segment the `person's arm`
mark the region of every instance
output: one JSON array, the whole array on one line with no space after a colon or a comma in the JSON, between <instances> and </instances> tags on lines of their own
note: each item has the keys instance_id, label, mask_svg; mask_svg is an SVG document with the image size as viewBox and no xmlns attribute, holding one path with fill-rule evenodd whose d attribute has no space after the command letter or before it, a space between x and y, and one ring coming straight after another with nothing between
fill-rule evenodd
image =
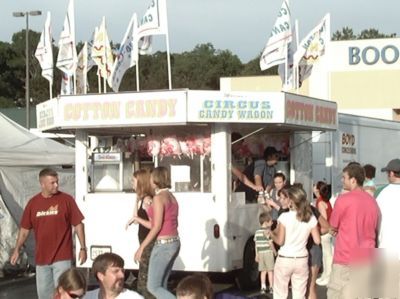
<instances>
[{"instance_id":1,"label":"person's arm","mask_svg":"<svg viewBox=\"0 0 400 299\"><path fill-rule=\"evenodd\" d=\"M19 257L19 253L21 248L25 242L29 234L29 230L21 227L19 231L15 247L11 256L10 261L11 264L14 265L17 263Z\"/></svg>"},{"instance_id":2,"label":"person's arm","mask_svg":"<svg viewBox=\"0 0 400 299\"><path fill-rule=\"evenodd\" d=\"M258 186L249 180L245 174L235 167L232 166L231 169L232 174L237 177L240 181L250 188L258 192L258 191L262 191L264 190L262 186Z\"/></svg>"},{"instance_id":3,"label":"person's arm","mask_svg":"<svg viewBox=\"0 0 400 299\"><path fill-rule=\"evenodd\" d=\"M274 256L277 256L277 250L276 249L273 241L270 241L270 245L272 249ZM271 233L272 235L272 232Z\"/></svg>"},{"instance_id":4,"label":"person's arm","mask_svg":"<svg viewBox=\"0 0 400 299\"><path fill-rule=\"evenodd\" d=\"M149 232L146 237L141 244L139 248L136 252L134 258L135 261L140 261L143 250L150 244L152 240L156 238L158 234L161 229L162 225L164 209L164 201L166 200L165 196L167 196L164 194L159 194L154 197L153 202L153 224Z\"/></svg>"},{"instance_id":5,"label":"person's arm","mask_svg":"<svg viewBox=\"0 0 400 299\"><path fill-rule=\"evenodd\" d=\"M130 225L135 222L135 219L133 218L137 217L138 206L140 201L136 195L136 198L135 203L132 216L127 222L125 226L126 231Z\"/></svg>"},{"instance_id":6,"label":"person's arm","mask_svg":"<svg viewBox=\"0 0 400 299\"><path fill-rule=\"evenodd\" d=\"M319 233L318 225L317 225L312 228L311 233L314 243L317 245L321 244L321 240L320 231Z\"/></svg>"},{"instance_id":7,"label":"person's arm","mask_svg":"<svg viewBox=\"0 0 400 299\"><path fill-rule=\"evenodd\" d=\"M282 223L278 221L278 225L276 229L276 230L271 233L271 237L274 242L280 246L281 246L284 244L285 238L285 227Z\"/></svg>"},{"instance_id":8,"label":"person's arm","mask_svg":"<svg viewBox=\"0 0 400 299\"><path fill-rule=\"evenodd\" d=\"M323 235L329 233L331 229L331 227L329 223L322 215L322 213L321 213L318 219L318 222L320 226L320 234Z\"/></svg>"},{"instance_id":9,"label":"person's arm","mask_svg":"<svg viewBox=\"0 0 400 299\"><path fill-rule=\"evenodd\" d=\"M270 199L266 199L266 201L265 202L271 207L278 211L279 211L281 207L276 203L272 200Z\"/></svg>"},{"instance_id":10,"label":"person's arm","mask_svg":"<svg viewBox=\"0 0 400 299\"><path fill-rule=\"evenodd\" d=\"M79 256L79 261L81 266L87 259L87 251L85 239L84 225L82 222L80 223L74 227L75 229L76 234L77 234L80 245Z\"/></svg>"},{"instance_id":11,"label":"person's arm","mask_svg":"<svg viewBox=\"0 0 400 299\"><path fill-rule=\"evenodd\" d=\"M325 220L329 219L327 217L327 209L328 207L326 203L322 201L320 201L317 207L317 208L319 212L325 219Z\"/></svg>"},{"instance_id":12,"label":"person's arm","mask_svg":"<svg viewBox=\"0 0 400 299\"><path fill-rule=\"evenodd\" d=\"M136 224L136 222L145 227L148 229L151 229L152 225L150 220L146 220L142 218L138 217L133 217L133 222L135 222Z\"/></svg>"}]
</instances>

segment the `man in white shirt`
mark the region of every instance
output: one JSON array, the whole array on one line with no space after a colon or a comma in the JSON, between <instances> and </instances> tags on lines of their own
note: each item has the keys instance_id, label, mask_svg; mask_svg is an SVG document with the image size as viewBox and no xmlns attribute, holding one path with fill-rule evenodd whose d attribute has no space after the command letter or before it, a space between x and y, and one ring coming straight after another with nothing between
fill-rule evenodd
<instances>
[{"instance_id":1,"label":"man in white shirt","mask_svg":"<svg viewBox=\"0 0 400 299\"><path fill-rule=\"evenodd\" d=\"M87 292L83 299L143 299L142 296L135 292L124 288L124 260L118 255L114 253L105 253L96 257L92 266L92 271L99 284L100 288Z\"/></svg>"},{"instance_id":2,"label":"man in white shirt","mask_svg":"<svg viewBox=\"0 0 400 299\"><path fill-rule=\"evenodd\" d=\"M375 194L376 200L381 212L378 236L378 247L383 250L381 255L385 257L386 268L385 276L382 281L384 286L385 293L382 297L400 298L400 294L399 281L394 281L392 277L399 277L398 273L400 265L400 239L398 236L398 232L400 225L400 219L399 215L400 207L400 159L393 159L388 163L386 167L382 168L382 172L386 172L389 184L377 190ZM388 284L386 283L392 280L392 284Z\"/></svg>"}]
</instances>

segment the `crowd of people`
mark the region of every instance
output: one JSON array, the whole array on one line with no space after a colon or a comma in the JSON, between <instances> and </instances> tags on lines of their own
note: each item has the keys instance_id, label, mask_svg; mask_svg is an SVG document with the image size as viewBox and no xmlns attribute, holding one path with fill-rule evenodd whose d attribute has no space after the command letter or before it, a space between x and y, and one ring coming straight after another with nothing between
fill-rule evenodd
<instances>
[{"instance_id":1,"label":"crowd of people","mask_svg":"<svg viewBox=\"0 0 400 299\"><path fill-rule=\"evenodd\" d=\"M400 240L395 237L400 219L396 216L400 202L395 200L400 194L400 159L393 159L381 170L387 174L389 184L377 189L374 182L375 168L371 165L361 165L356 162L349 163L342 171L343 190L331 207L329 186L323 182L317 182L312 189L316 199L312 205L301 184L288 185L284 174L277 172L274 167L278 159L276 150L267 147L264 159L255 162L245 176L254 181L249 186L255 191L264 189L262 206L268 206L268 210L261 207L259 218L260 228L253 234L256 246L255 258L259 266L261 293L273 293L274 298L287 298L291 287L292 298L317 298L316 285L326 285L328 298L384 297L380 294L399 296L399 280L391 279L392 285L383 283L387 268L379 278L374 273L379 261L395 261L397 272L400 250ZM175 295L168 289L168 279L180 250L178 227L179 204L170 190L169 171L164 167L157 167L150 171L142 169L133 174L132 183L137 195L134 213L127 222L126 227L134 223L139 225L138 236L140 246L134 254L135 261L139 263L137 292L124 288L124 260L116 253L107 253L97 256L93 263L92 272L99 284L99 289L87 291L87 278L76 268L72 267L73 250L72 226L78 237L80 247L78 260L81 265L87 260L87 252L82 214L71 196L58 190L58 175L54 170L46 168L39 173L40 192L29 201L24 210L15 247L10 259L11 264L17 264L22 247L28 236L30 230L34 230L35 240L36 284L39 299L89 298L212 298L212 284L205 275L188 276L179 283ZM377 248L385 249L377 255Z\"/></svg>"}]
</instances>

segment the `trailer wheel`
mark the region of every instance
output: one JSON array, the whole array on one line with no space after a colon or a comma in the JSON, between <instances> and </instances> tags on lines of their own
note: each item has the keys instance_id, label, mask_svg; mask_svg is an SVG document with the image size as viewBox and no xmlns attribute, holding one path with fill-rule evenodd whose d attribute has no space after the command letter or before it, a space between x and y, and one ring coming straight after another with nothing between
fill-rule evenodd
<instances>
[{"instance_id":1,"label":"trailer wheel","mask_svg":"<svg viewBox=\"0 0 400 299\"><path fill-rule=\"evenodd\" d=\"M258 264L255 260L255 244L252 236L246 243L243 256L243 267L238 273L237 278L237 282L239 289L244 290L250 290L258 287L259 283L259 277Z\"/></svg>"}]
</instances>

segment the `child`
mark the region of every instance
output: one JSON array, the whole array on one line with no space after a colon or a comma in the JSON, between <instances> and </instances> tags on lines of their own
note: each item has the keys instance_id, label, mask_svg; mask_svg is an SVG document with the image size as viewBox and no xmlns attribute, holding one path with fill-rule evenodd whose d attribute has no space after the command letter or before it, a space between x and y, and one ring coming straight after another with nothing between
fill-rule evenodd
<instances>
[{"instance_id":1,"label":"child","mask_svg":"<svg viewBox=\"0 0 400 299\"><path fill-rule=\"evenodd\" d=\"M261 228L256 231L254 237L256 254L255 259L257 263L258 261L258 266L260 273L261 289L261 293L266 293L267 290L266 285L266 277L268 272L269 285L270 287L269 289L272 294L273 288L273 280L274 258L276 251L274 245L272 241L271 236L272 217L270 213L265 212L260 214L259 219L260 224Z\"/></svg>"},{"instance_id":2,"label":"child","mask_svg":"<svg viewBox=\"0 0 400 299\"><path fill-rule=\"evenodd\" d=\"M281 209L278 193L286 184L286 178L284 174L280 172L279 172L274 175L273 179L273 183L274 187L271 190L269 196L271 200L266 201L270 206L272 209L272 217L275 221L278 217L278 211Z\"/></svg>"},{"instance_id":3,"label":"child","mask_svg":"<svg viewBox=\"0 0 400 299\"><path fill-rule=\"evenodd\" d=\"M376 190L376 188L375 181L374 181L376 169L373 165L369 164L365 164L367 165L364 165L365 179L363 185L363 189L367 192L373 197Z\"/></svg>"},{"instance_id":4,"label":"child","mask_svg":"<svg viewBox=\"0 0 400 299\"><path fill-rule=\"evenodd\" d=\"M203 274L192 274L194 275L187 276L180 281L177 286L176 290L176 294L178 299L213 299L213 291L212 284L209 278Z\"/></svg>"}]
</instances>

